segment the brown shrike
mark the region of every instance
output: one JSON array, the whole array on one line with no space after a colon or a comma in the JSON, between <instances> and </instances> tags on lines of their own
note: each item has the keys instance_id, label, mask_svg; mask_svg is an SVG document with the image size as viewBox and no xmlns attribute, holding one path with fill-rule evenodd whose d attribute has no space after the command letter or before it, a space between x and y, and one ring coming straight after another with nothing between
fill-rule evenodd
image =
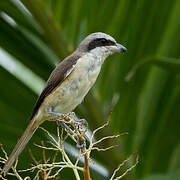
<instances>
[{"instance_id":1,"label":"brown shrike","mask_svg":"<svg viewBox=\"0 0 180 180\"><path fill-rule=\"evenodd\" d=\"M106 58L110 55L115 52L125 52L126 48L116 42L115 39L104 33L98 32L89 35L83 40L75 51L71 55L66 58L54 69L46 83L45 87L38 98L35 105L34 109L30 118L30 123L16 145L8 159L1 173L1 174L6 175L16 159L22 151L36 130L44 121L48 119L54 114L62 113L63 114L69 113L75 109L77 105L79 105L95 82L100 72L102 64Z\"/></svg>"}]
</instances>

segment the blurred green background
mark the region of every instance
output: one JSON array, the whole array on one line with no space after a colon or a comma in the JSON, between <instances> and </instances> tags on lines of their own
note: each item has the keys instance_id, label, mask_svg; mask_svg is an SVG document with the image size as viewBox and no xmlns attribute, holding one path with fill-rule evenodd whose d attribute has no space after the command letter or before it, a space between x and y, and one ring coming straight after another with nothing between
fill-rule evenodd
<instances>
[{"instance_id":1,"label":"blurred green background","mask_svg":"<svg viewBox=\"0 0 180 180\"><path fill-rule=\"evenodd\" d=\"M104 169L105 173L97 168L92 175L93 179L107 179L120 162L134 152L138 152L140 159L139 165L124 178L132 180L172 180L180 179L180 73L180 0L93 0L0 0L0 7L0 121L0 140L9 154L30 120L28 120L35 102L53 68L65 57L73 51L84 37L93 32L101 31L111 35L128 49L127 53L110 56L105 62L96 84L80 106L75 111L79 117L83 117L88 121L91 130L97 127L105 122L113 97L118 100L112 114L110 126L96 138L111 134L115 134L128 131L129 135L124 136L115 142L107 142L104 146L117 143L121 145L114 151L109 151L105 153L93 153L93 157ZM38 159L42 158L39 151L32 144L46 138L40 129L38 130L20 157L19 168L29 167L32 162L28 154L28 148L32 148ZM74 179L72 171L65 170L61 172L62 179ZM44 123L47 129L53 133L56 129L56 123Z\"/></svg>"}]
</instances>

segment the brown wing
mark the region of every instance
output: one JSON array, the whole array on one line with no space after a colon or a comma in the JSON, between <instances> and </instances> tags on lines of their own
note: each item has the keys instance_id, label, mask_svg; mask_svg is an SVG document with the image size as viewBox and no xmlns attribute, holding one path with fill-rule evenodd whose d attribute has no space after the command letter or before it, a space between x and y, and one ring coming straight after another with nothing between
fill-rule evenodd
<instances>
[{"instance_id":1,"label":"brown wing","mask_svg":"<svg viewBox=\"0 0 180 180\"><path fill-rule=\"evenodd\" d=\"M66 77L68 72L71 73L72 68L73 70L73 65L75 65L77 61L81 56L74 53L75 54L73 54L69 56L64 60L54 69L46 83L45 87L38 98L35 104L34 109L30 118L31 120L37 112L39 108L43 102L46 97L58 86L59 86Z\"/></svg>"}]
</instances>

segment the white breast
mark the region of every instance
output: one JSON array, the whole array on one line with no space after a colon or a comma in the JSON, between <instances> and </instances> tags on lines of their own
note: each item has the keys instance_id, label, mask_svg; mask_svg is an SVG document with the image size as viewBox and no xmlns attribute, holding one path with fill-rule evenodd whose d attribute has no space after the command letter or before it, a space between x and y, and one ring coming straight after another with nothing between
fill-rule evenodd
<instances>
[{"instance_id":1,"label":"white breast","mask_svg":"<svg viewBox=\"0 0 180 180\"><path fill-rule=\"evenodd\" d=\"M54 111L63 113L67 113L72 111L77 105L81 103L85 96L88 92L95 82L97 78L101 68L101 66L105 58L101 53L100 56L97 56L96 53L88 53L80 58L77 62L72 72L71 73L56 90L54 90L52 94L47 97L44 102L45 106L43 107L52 107Z\"/></svg>"}]
</instances>

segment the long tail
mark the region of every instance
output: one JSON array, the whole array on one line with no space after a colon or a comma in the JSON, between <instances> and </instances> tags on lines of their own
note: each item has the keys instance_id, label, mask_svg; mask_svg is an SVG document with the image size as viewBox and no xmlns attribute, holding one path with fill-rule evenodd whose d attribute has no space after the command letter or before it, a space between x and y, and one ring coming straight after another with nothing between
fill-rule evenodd
<instances>
[{"instance_id":1,"label":"long tail","mask_svg":"<svg viewBox=\"0 0 180 180\"><path fill-rule=\"evenodd\" d=\"M14 162L23 150L31 138L34 133L38 127L39 126L35 123L35 119L32 119L30 123L21 137L13 150L8 159L1 173L0 174L1 174L5 176L6 176L6 175L12 166Z\"/></svg>"}]
</instances>

